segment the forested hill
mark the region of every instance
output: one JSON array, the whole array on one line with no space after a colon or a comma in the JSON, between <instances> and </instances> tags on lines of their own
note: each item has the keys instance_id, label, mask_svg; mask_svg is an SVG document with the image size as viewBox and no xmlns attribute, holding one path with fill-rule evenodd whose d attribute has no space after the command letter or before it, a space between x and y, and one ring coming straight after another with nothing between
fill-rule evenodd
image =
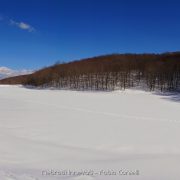
<instances>
[{"instance_id":1,"label":"forested hill","mask_svg":"<svg viewBox=\"0 0 180 180\"><path fill-rule=\"evenodd\" d=\"M19 76L0 80L0 84L17 84L30 85L38 87L53 87L61 89L89 90L107 90L124 89L137 86L141 88L146 89L153 90L158 89L162 91L167 90L171 90L173 91L180 90L180 52L173 52L175 53L153 54L115 54L96 57L65 63L60 64L56 64L50 67L42 69L30 75Z\"/></svg>"}]
</instances>

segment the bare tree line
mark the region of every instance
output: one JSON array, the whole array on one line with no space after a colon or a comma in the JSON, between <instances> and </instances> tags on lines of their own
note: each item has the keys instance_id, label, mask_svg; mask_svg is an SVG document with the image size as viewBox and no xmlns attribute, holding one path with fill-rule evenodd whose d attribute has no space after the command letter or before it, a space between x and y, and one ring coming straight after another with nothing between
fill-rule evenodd
<instances>
[{"instance_id":1,"label":"bare tree line","mask_svg":"<svg viewBox=\"0 0 180 180\"><path fill-rule=\"evenodd\" d=\"M28 77L24 84L27 85L31 85L43 87L53 87L61 89L88 90L102 90L111 91L117 89L124 89L134 87L138 87L147 89L151 91L156 90L167 91L175 91L180 89L180 53L174 53L170 54L168 53L160 55L150 54L135 55L137 54L114 55L104 56L87 59L84 60L61 64L57 64L49 68L44 69Z\"/></svg>"},{"instance_id":2,"label":"bare tree line","mask_svg":"<svg viewBox=\"0 0 180 180\"><path fill-rule=\"evenodd\" d=\"M137 87L145 89L152 91L156 90L167 91L180 91L180 52L175 53L155 54L116 54L97 57L67 63L57 64L47 68L38 71L30 75L22 76L11 78L5 79L0 81L1 84L15 84L20 83L25 85L29 85L39 87L54 87L60 89L87 90L93 90L110 91L118 89L124 89L128 88Z\"/></svg>"}]
</instances>

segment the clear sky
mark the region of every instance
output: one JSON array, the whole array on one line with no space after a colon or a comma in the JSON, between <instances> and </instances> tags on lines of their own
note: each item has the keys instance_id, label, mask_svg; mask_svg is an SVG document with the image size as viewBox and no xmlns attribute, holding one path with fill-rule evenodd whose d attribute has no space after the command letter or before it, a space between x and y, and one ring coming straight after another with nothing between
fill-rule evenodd
<instances>
[{"instance_id":1,"label":"clear sky","mask_svg":"<svg viewBox=\"0 0 180 180\"><path fill-rule=\"evenodd\" d=\"M104 54L115 53L125 53L129 52L134 53L154 52L154 53L180 50L180 0L0 0L0 66L4 66L16 69L35 69L55 63L57 61L67 61Z\"/></svg>"}]
</instances>

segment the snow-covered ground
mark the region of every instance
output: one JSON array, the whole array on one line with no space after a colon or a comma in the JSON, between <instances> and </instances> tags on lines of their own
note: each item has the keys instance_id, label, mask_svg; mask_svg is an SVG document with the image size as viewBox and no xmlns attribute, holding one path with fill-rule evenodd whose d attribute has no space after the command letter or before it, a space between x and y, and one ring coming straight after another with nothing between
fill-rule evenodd
<instances>
[{"instance_id":1,"label":"snow-covered ground","mask_svg":"<svg viewBox=\"0 0 180 180\"><path fill-rule=\"evenodd\" d=\"M133 90L109 92L86 92L47 90L36 90L15 86L0 86L0 180L86 180L173 180L180 180L180 102L175 98L170 96L154 95L151 93ZM80 175L79 173L85 173Z\"/></svg>"}]
</instances>

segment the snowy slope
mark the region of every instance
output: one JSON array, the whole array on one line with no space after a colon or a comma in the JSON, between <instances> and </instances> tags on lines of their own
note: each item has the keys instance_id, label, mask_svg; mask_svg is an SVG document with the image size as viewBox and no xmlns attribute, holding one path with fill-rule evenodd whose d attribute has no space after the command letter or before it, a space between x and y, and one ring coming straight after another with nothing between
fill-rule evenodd
<instances>
[{"instance_id":1,"label":"snowy slope","mask_svg":"<svg viewBox=\"0 0 180 180\"><path fill-rule=\"evenodd\" d=\"M50 179L54 180L58 179L69 180L132 180L179 180L180 176L180 145L179 141L180 133L180 102L171 101L170 97L162 96L140 91L133 90L110 92L86 92L26 89L18 86L0 86L0 180L37 180ZM64 170L66 173L68 170L78 172L86 171L91 171L90 175L59 175ZM118 174L120 171L139 172L139 175L126 175ZM57 170L59 174L46 175L51 169L53 173ZM108 171L116 173L116 175L107 175Z\"/></svg>"},{"instance_id":2,"label":"snowy slope","mask_svg":"<svg viewBox=\"0 0 180 180\"><path fill-rule=\"evenodd\" d=\"M5 67L0 67L0 79L11 77L21 75L30 74L34 72L30 70L15 70Z\"/></svg>"}]
</instances>

